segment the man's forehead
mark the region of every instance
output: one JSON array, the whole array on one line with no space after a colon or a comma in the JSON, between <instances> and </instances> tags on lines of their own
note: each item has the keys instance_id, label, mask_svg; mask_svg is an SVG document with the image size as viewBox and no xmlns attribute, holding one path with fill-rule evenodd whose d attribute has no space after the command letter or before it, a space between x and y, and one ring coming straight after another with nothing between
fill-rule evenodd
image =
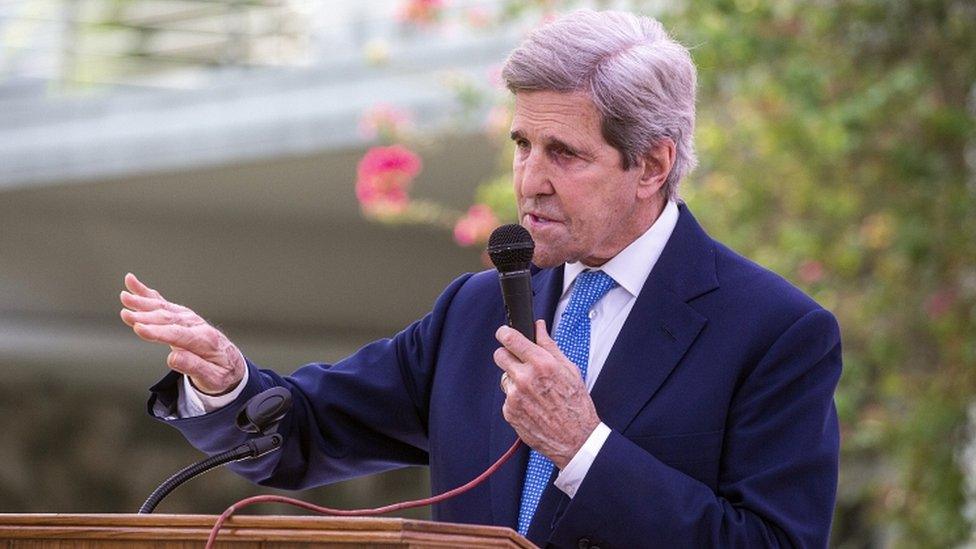
<instances>
[{"instance_id":1,"label":"man's forehead","mask_svg":"<svg viewBox=\"0 0 976 549\"><path fill-rule=\"evenodd\" d=\"M520 113L524 114L539 113L557 113L581 117L600 116L589 94L581 91L564 92L548 91L522 91L515 94L515 102L516 116Z\"/></svg>"},{"instance_id":2,"label":"man's forehead","mask_svg":"<svg viewBox=\"0 0 976 549\"><path fill-rule=\"evenodd\" d=\"M511 128L513 134L523 135L527 132L542 133L542 137L567 137L567 133L582 137L599 138L600 119L599 114L588 94L581 92L523 91L515 95L515 111Z\"/></svg>"}]
</instances>

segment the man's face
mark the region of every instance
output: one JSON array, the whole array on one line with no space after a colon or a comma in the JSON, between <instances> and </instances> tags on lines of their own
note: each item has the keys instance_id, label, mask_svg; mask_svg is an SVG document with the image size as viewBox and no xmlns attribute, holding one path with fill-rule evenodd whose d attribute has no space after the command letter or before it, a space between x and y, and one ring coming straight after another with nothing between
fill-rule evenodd
<instances>
[{"instance_id":1,"label":"man's face","mask_svg":"<svg viewBox=\"0 0 976 549\"><path fill-rule=\"evenodd\" d=\"M638 199L643 163L623 171L621 154L603 139L599 113L587 94L540 91L517 93L511 136L516 145L513 166L515 191L521 224L529 230L535 242L534 263L541 267L553 267L568 261L580 261L589 266L603 265L647 229L646 202Z\"/></svg>"}]
</instances>

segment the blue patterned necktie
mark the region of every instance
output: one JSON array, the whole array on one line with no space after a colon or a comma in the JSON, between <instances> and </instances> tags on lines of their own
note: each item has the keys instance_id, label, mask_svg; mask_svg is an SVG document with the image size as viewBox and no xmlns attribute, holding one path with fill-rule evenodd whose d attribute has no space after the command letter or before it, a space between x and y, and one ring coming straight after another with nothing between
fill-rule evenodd
<instances>
[{"instance_id":1,"label":"blue patterned necktie","mask_svg":"<svg viewBox=\"0 0 976 549\"><path fill-rule=\"evenodd\" d=\"M611 277L602 271L587 271L578 274L569 303L562 314L554 336L555 342L566 357L579 367L582 376L585 381L589 356L590 338L590 320L589 311L616 283ZM518 520L518 530L521 535L526 535L542 494L548 483L554 469L553 461L531 449L525 476Z\"/></svg>"}]
</instances>

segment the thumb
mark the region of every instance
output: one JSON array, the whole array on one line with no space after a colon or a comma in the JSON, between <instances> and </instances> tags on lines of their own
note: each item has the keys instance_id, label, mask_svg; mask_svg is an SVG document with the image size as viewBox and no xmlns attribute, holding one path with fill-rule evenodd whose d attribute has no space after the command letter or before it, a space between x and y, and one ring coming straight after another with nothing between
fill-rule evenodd
<instances>
[{"instance_id":1,"label":"thumb","mask_svg":"<svg viewBox=\"0 0 976 549\"><path fill-rule=\"evenodd\" d=\"M549 335L547 329L545 320L541 319L537 320L535 325L536 329L536 344L556 356L558 356L562 353L557 344Z\"/></svg>"}]
</instances>

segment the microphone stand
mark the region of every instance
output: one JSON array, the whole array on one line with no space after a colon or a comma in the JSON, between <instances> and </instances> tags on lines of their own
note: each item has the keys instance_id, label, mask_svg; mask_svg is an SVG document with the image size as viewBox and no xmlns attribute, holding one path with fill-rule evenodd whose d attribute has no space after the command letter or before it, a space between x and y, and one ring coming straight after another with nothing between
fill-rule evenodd
<instances>
[{"instance_id":1,"label":"microphone stand","mask_svg":"<svg viewBox=\"0 0 976 549\"><path fill-rule=\"evenodd\" d=\"M291 395L288 389L281 387L276 387L260 393L248 401L237 416L237 427L244 431L261 435L257 438L250 439L230 450L203 459L177 472L157 487L140 507L138 514L150 514L169 493L184 483L195 477L228 463L261 457L280 448L283 441L283 436L277 433L278 426L291 405Z\"/></svg>"}]
</instances>

